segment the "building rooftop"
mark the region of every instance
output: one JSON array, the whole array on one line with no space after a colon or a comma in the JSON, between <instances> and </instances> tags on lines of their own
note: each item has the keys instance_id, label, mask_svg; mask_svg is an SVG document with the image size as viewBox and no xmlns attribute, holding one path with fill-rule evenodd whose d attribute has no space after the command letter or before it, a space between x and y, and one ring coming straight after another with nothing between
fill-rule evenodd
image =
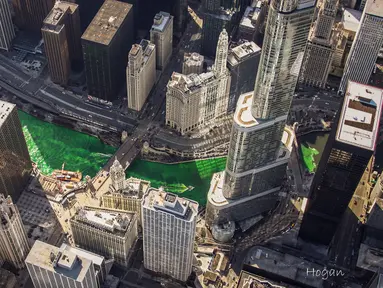
<instances>
[{"instance_id":1,"label":"building rooftop","mask_svg":"<svg viewBox=\"0 0 383 288\"><path fill-rule=\"evenodd\" d=\"M105 259L104 257L99 255L82 249L77 247L73 247L64 243L63 243L60 248L61 251L66 251L71 254L79 256L80 258L84 258L89 260L93 262L92 263L98 266L101 266L103 263Z\"/></svg>"},{"instance_id":2,"label":"building rooftop","mask_svg":"<svg viewBox=\"0 0 383 288\"><path fill-rule=\"evenodd\" d=\"M183 62L190 66L195 65L203 65L204 60L204 56L199 54L195 52L191 53L184 53L184 58Z\"/></svg>"},{"instance_id":3,"label":"building rooftop","mask_svg":"<svg viewBox=\"0 0 383 288\"><path fill-rule=\"evenodd\" d=\"M307 274L307 268L323 271L324 267L318 264L304 260L295 256L260 246L254 246L248 253L244 262L249 266L256 269L257 271L264 272L272 277L272 274L291 280L297 283L298 287L300 283L310 287L316 287L318 288L323 287L323 279L314 275Z\"/></svg>"},{"instance_id":4,"label":"building rooftop","mask_svg":"<svg viewBox=\"0 0 383 288\"><path fill-rule=\"evenodd\" d=\"M107 232L115 234L119 236L124 236L129 229L131 223L136 214L120 210L94 207L85 206L77 212L71 220L72 221L80 222L82 223Z\"/></svg>"},{"instance_id":5,"label":"building rooftop","mask_svg":"<svg viewBox=\"0 0 383 288\"><path fill-rule=\"evenodd\" d=\"M383 0L367 0L367 2L365 5L364 12L367 14L379 17L383 17Z\"/></svg>"},{"instance_id":6,"label":"building rooftop","mask_svg":"<svg viewBox=\"0 0 383 288\"><path fill-rule=\"evenodd\" d=\"M362 12L360 11L348 8L347 8L343 11L342 22L343 28L346 30L356 32L358 29L362 14Z\"/></svg>"},{"instance_id":7,"label":"building rooftop","mask_svg":"<svg viewBox=\"0 0 383 288\"><path fill-rule=\"evenodd\" d=\"M383 90L378 88L349 81L340 116L336 136L336 140L354 146L374 151L377 138L378 138L379 123L381 117Z\"/></svg>"},{"instance_id":8,"label":"building rooftop","mask_svg":"<svg viewBox=\"0 0 383 288\"><path fill-rule=\"evenodd\" d=\"M174 215L175 217L184 219L187 221L192 221L197 216L198 210L198 203L194 201L184 198L178 197L177 195L167 192L163 191L162 189L150 188L143 198L143 202L142 206L149 209L158 210Z\"/></svg>"},{"instance_id":9,"label":"building rooftop","mask_svg":"<svg viewBox=\"0 0 383 288\"><path fill-rule=\"evenodd\" d=\"M175 72L174 71L168 83L168 87L172 87L176 88L180 90L185 94L189 94L202 87L202 85L207 83L212 80L216 79L213 72L209 71L209 72L198 74L200 75L194 74L185 75Z\"/></svg>"},{"instance_id":10,"label":"building rooftop","mask_svg":"<svg viewBox=\"0 0 383 288\"><path fill-rule=\"evenodd\" d=\"M129 4L118 1L112 0L106 0L82 36L82 39L85 40L105 45L109 45L115 36L117 31L126 18L133 6Z\"/></svg>"},{"instance_id":11,"label":"building rooftop","mask_svg":"<svg viewBox=\"0 0 383 288\"><path fill-rule=\"evenodd\" d=\"M92 264L93 263L89 260L73 253L59 248L43 242L37 240L32 247L30 252L27 257L25 261L27 263L38 266L49 271L57 273L74 280L80 282L83 280L89 269Z\"/></svg>"},{"instance_id":12,"label":"building rooftop","mask_svg":"<svg viewBox=\"0 0 383 288\"><path fill-rule=\"evenodd\" d=\"M292 285L288 285L288 286L279 282L277 283L273 281L260 276L245 271L241 271L241 273L239 279L237 288L290 288L294 287Z\"/></svg>"},{"instance_id":13,"label":"building rooftop","mask_svg":"<svg viewBox=\"0 0 383 288\"><path fill-rule=\"evenodd\" d=\"M230 65L234 66L246 59L252 55L259 54L261 53L261 48L253 42L245 42L229 50L228 60L227 60Z\"/></svg>"},{"instance_id":14,"label":"building rooftop","mask_svg":"<svg viewBox=\"0 0 383 288\"><path fill-rule=\"evenodd\" d=\"M0 100L0 127L4 122L5 120L12 111L17 106L14 104L10 103Z\"/></svg>"},{"instance_id":15,"label":"building rooftop","mask_svg":"<svg viewBox=\"0 0 383 288\"><path fill-rule=\"evenodd\" d=\"M78 8L78 4L62 1L57 1L54 6L46 17L43 23L47 25L51 25L55 26L59 24L64 24L63 22L63 18L66 14L67 12L71 13L75 12Z\"/></svg>"},{"instance_id":16,"label":"building rooftop","mask_svg":"<svg viewBox=\"0 0 383 288\"><path fill-rule=\"evenodd\" d=\"M240 27L250 29L255 29L255 25L258 18L261 12L260 6L257 5L256 7L250 7L252 6L247 7L243 16L240 22Z\"/></svg>"},{"instance_id":17,"label":"building rooftop","mask_svg":"<svg viewBox=\"0 0 383 288\"><path fill-rule=\"evenodd\" d=\"M13 273L5 269L1 268L0 269L0 287L4 287L6 288L11 287L15 287L17 282L16 277Z\"/></svg>"},{"instance_id":18,"label":"building rooftop","mask_svg":"<svg viewBox=\"0 0 383 288\"><path fill-rule=\"evenodd\" d=\"M151 30L154 31L159 32L163 32L167 26L170 22L170 20L174 17L169 14L169 13L161 11L162 12L157 13L154 18L153 23Z\"/></svg>"},{"instance_id":19,"label":"building rooftop","mask_svg":"<svg viewBox=\"0 0 383 288\"><path fill-rule=\"evenodd\" d=\"M360 247L356 266L360 268L374 272L376 272L379 268L383 268L383 250L377 248L369 247L371 246L364 244L366 243L361 243Z\"/></svg>"}]
</instances>

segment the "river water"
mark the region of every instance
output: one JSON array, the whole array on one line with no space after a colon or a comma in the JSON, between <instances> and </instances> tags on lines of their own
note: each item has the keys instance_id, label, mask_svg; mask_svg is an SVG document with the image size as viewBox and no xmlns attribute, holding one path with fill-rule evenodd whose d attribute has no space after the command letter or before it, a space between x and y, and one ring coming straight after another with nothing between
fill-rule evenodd
<instances>
[{"instance_id":1,"label":"river water","mask_svg":"<svg viewBox=\"0 0 383 288\"><path fill-rule=\"evenodd\" d=\"M51 174L54 169L61 169L63 163L65 163L65 169L73 171L79 171L86 175L93 177L114 153L117 149L103 143L97 138L60 126L42 121L19 110L19 115L30 154L33 162L37 163L41 171L45 174ZM151 185L157 188L161 186L165 186L167 191L181 194L185 197L198 201L202 205L206 205L206 197L210 184L212 174L216 172L223 171L225 167L226 158L216 158L218 159L201 160L178 164L165 164L146 161L138 159L134 161L127 171L127 176L135 177L151 181Z\"/></svg>"},{"instance_id":2,"label":"river water","mask_svg":"<svg viewBox=\"0 0 383 288\"><path fill-rule=\"evenodd\" d=\"M306 167L310 172L314 172L316 167L319 163L321 157L329 136L329 132L313 132L299 137L299 141L302 154L304 162Z\"/></svg>"}]
</instances>

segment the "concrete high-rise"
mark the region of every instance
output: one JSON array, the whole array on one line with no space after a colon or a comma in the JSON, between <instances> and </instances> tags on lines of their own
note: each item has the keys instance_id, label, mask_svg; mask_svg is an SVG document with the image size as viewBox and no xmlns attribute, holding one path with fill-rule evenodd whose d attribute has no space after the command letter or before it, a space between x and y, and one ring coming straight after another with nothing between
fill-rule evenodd
<instances>
[{"instance_id":1,"label":"concrete high-rise","mask_svg":"<svg viewBox=\"0 0 383 288\"><path fill-rule=\"evenodd\" d=\"M128 53L134 41L134 24L133 5L113 0L106 0L82 36L82 47L88 91L89 96L111 102L115 100L125 82L125 72Z\"/></svg>"},{"instance_id":2,"label":"concrete high-rise","mask_svg":"<svg viewBox=\"0 0 383 288\"><path fill-rule=\"evenodd\" d=\"M112 259L120 265L127 265L130 252L133 245L137 237L137 214L121 210L93 207L83 207L74 215L70 221L74 243L81 248L101 255L108 259Z\"/></svg>"},{"instance_id":3,"label":"concrete high-rise","mask_svg":"<svg viewBox=\"0 0 383 288\"><path fill-rule=\"evenodd\" d=\"M226 66L228 51L228 36L227 31L223 30L216 48L217 52L215 62L211 70L206 73L185 75L174 72L167 86L166 103L166 124L183 134L187 133L197 128L212 124L218 124L215 122L227 115L227 108L229 96L230 82L230 74Z\"/></svg>"},{"instance_id":4,"label":"concrete high-rise","mask_svg":"<svg viewBox=\"0 0 383 288\"><path fill-rule=\"evenodd\" d=\"M163 70L166 66L169 61L172 54L173 32L173 17L168 13L160 11L162 12L157 13L154 18L152 27L150 31L150 40L156 47L156 66L158 70Z\"/></svg>"},{"instance_id":5,"label":"concrete high-rise","mask_svg":"<svg viewBox=\"0 0 383 288\"><path fill-rule=\"evenodd\" d=\"M42 29L44 19L45 19L49 12L54 6L55 0L12 0L13 8L15 15L15 22L18 27L23 30L31 31L40 33L41 27Z\"/></svg>"},{"instance_id":6,"label":"concrete high-rise","mask_svg":"<svg viewBox=\"0 0 383 288\"><path fill-rule=\"evenodd\" d=\"M142 206L144 267L155 272L166 274L174 278L182 281L186 281L192 272L194 242L198 209L198 203L157 189L152 188L143 196Z\"/></svg>"},{"instance_id":7,"label":"concrete high-rise","mask_svg":"<svg viewBox=\"0 0 383 288\"><path fill-rule=\"evenodd\" d=\"M85 251L81 253L77 253L76 249L70 250L65 249L65 245L62 249L37 240L32 247L32 248L25 261L31 279L35 288L57 287L66 288L100 288L100 287L97 281L96 273L92 259L95 257L84 257Z\"/></svg>"},{"instance_id":8,"label":"concrete high-rise","mask_svg":"<svg viewBox=\"0 0 383 288\"><path fill-rule=\"evenodd\" d=\"M344 72L339 89L339 93L344 94L346 90L349 81L354 81L367 85L374 68L380 50L383 45L383 0L368 0L364 9L361 21L350 51L344 70Z\"/></svg>"},{"instance_id":9,"label":"concrete high-rise","mask_svg":"<svg viewBox=\"0 0 383 288\"><path fill-rule=\"evenodd\" d=\"M255 79L257 74L261 53L261 48L253 42L247 42L247 41L239 45L233 45L233 47L230 47L227 62L228 69L230 70L231 76L230 96L229 100L228 109L229 112L234 112L239 96L244 93L252 91L254 88Z\"/></svg>"},{"instance_id":10,"label":"concrete high-rise","mask_svg":"<svg viewBox=\"0 0 383 288\"><path fill-rule=\"evenodd\" d=\"M82 63L81 42L81 32L79 10L78 4L62 1L58 1L44 20L44 25L41 30L44 41L45 52L47 57L51 80L55 83L62 85L66 85L68 81L71 69L71 64Z\"/></svg>"},{"instance_id":11,"label":"concrete high-rise","mask_svg":"<svg viewBox=\"0 0 383 288\"><path fill-rule=\"evenodd\" d=\"M209 190L206 217L207 225L219 224L229 221L240 221L273 209L278 201L279 194L291 150L294 134L290 129L286 129L285 125L298 77L315 8L315 2L303 2L292 0L273 0L270 5L263 47L259 66L254 91L243 94L239 98L234 116L226 167L224 174L214 176Z\"/></svg>"},{"instance_id":12,"label":"concrete high-rise","mask_svg":"<svg viewBox=\"0 0 383 288\"><path fill-rule=\"evenodd\" d=\"M194 53L184 53L184 56L182 68L182 74L186 75L193 74L200 74L203 72L204 56L201 55L197 53L193 52Z\"/></svg>"},{"instance_id":13,"label":"concrete high-rise","mask_svg":"<svg viewBox=\"0 0 383 288\"><path fill-rule=\"evenodd\" d=\"M382 110L383 94L381 89L353 82L349 82L343 104L342 110L338 113L337 126L333 128L327 142L315 175L311 188L311 193L305 211L299 233L300 237L306 240L324 245L328 245L331 241L347 207L374 151L378 137L378 129Z\"/></svg>"},{"instance_id":14,"label":"concrete high-rise","mask_svg":"<svg viewBox=\"0 0 383 288\"><path fill-rule=\"evenodd\" d=\"M21 217L17 208L14 204L9 196L5 198L3 194L0 194L0 259L8 262L17 269L21 269L25 266L24 261L28 254L30 249L27 236L22 222Z\"/></svg>"},{"instance_id":15,"label":"concrete high-rise","mask_svg":"<svg viewBox=\"0 0 383 288\"><path fill-rule=\"evenodd\" d=\"M325 87L327 80L330 71L337 42L336 40L337 33L332 30L337 12L338 0L323 0L318 6L319 11L317 19L310 34L300 74L299 81L306 84L318 87Z\"/></svg>"},{"instance_id":16,"label":"concrete high-rise","mask_svg":"<svg viewBox=\"0 0 383 288\"><path fill-rule=\"evenodd\" d=\"M25 187L29 179L30 173L32 169L32 165L27 146L23 133L17 110L16 105L9 103L0 100L0 192L6 196L10 195L15 202L18 199L22 191Z\"/></svg>"},{"instance_id":17,"label":"concrete high-rise","mask_svg":"<svg viewBox=\"0 0 383 288\"><path fill-rule=\"evenodd\" d=\"M127 85L127 92L128 108L137 111L141 110L146 100L156 81L156 46L150 42L144 39L138 44L134 44L128 55L128 65L126 69Z\"/></svg>"},{"instance_id":18,"label":"concrete high-rise","mask_svg":"<svg viewBox=\"0 0 383 288\"><path fill-rule=\"evenodd\" d=\"M11 47L11 43L14 37L15 37L15 33L12 21L11 13L8 1L6 0L0 0L0 49L6 50L8 51Z\"/></svg>"}]
</instances>

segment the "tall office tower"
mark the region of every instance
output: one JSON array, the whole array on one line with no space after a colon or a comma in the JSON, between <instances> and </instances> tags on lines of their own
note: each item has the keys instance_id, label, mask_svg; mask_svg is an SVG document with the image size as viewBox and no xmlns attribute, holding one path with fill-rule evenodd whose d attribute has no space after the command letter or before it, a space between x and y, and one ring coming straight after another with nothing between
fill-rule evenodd
<instances>
[{"instance_id":1,"label":"tall office tower","mask_svg":"<svg viewBox=\"0 0 383 288\"><path fill-rule=\"evenodd\" d=\"M186 75L193 74L200 74L203 72L204 56L201 55L197 53L193 52L194 53L184 53L184 56L182 68L182 74Z\"/></svg>"},{"instance_id":2,"label":"tall office tower","mask_svg":"<svg viewBox=\"0 0 383 288\"><path fill-rule=\"evenodd\" d=\"M126 58L134 40L134 23L133 6L119 1L111 0L106 0L97 14L82 36L82 48L89 96L108 101L112 101L116 99L125 81Z\"/></svg>"},{"instance_id":3,"label":"tall office tower","mask_svg":"<svg viewBox=\"0 0 383 288\"><path fill-rule=\"evenodd\" d=\"M5 198L3 194L0 194L0 259L8 262L13 265L16 269L20 269L24 267L24 261L26 257L29 252L30 248L25 230L22 222L21 217L17 208L14 204L9 196Z\"/></svg>"},{"instance_id":4,"label":"tall office tower","mask_svg":"<svg viewBox=\"0 0 383 288\"><path fill-rule=\"evenodd\" d=\"M81 34L79 12L78 5L68 2L58 1L44 20L44 25L41 30L44 41L45 47L51 78L53 82L62 85L66 85L68 81L72 64L77 65L82 62L81 43Z\"/></svg>"},{"instance_id":5,"label":"tall office tower","mask_svg":"<svg viewBox=\"0 0 383 288\"><path fill-rule=\"evenodd\" d=\"M270 7L263 46L261 57L255 84L254 91L240 96L234 116L226 167L224 175L220 174L213 177L208 195L206 221L208 225L221 224L228 221L240 221L245 219L270 210L274 207L279 197L280 187L285 176L286 168L294 137L294 133L289 129L285 129L285 124L294 92L315 8L315 2L301 2L293 0L287 1L273 0Z\"/></svg>"},{"instance_id":6,"label":"tall office tower","mask_svg":"<svg viewBox=\"0 0 383 288\"><path fill-rule=\"evenodd\" d=\"M218 120L227 115L227 108L229 96L230 79L230 74L226 66L228 51L228 33L224 30L221 34L218 42L215 62L211 70L206 73L185 75L174 72L167 86L166 103L166 124L184 134L207 125L216 125Z\"/></svg>"},{"instance_id":7,"label":"tall office tower","mask_svg":"<svg viewBox=\"0 0 383 288\"><path fill-rule=\"evenodd\" d=\"M12 0L13 8L15 15L15 22L18 27L23 30L31 31L40 33L41 27L43 26L43 22L49 12L54 6L55 0Z\"/></svg>"},{"instance_id":8,"label":"tall office tower","mask_svg":"<svg viewBox=\"0 0 383 288\"><path fill-rule=\"evenodd\" d=\"M222 30L226 30L230 35L232 30L233 26L232 22L234 18L236 10L231 9L230 5L226 9L221 4L219 0L205 0L202 5L203 18L202 37L202 54L206 56L213 57L215 56L219 36Z\"/></svg>"},{"instance_id":9,"label":"tall office tower","mask_svg":"<svg viewBox=\"0 0 383 288\"><path fill-rule=\"evenodd\" d=\"M161 11L155 15L152 27L150 31L150 40L156 47L156 66L158 70L163 70L166 66L169 61L172 54L173 30L173 17L168 13Z\"/></svg>"},{"instance_id":10,"label":"tall office tower","mask_svg":"<svg viewBox=\"0 0 383 288\"><path fill-rule=\"evenodd\" d=\"M16 201L27 184L32 167L31 161L26 143L22 130L21 124L18 117L16 105L9 103L0 100L0 191L6 196L10 195L14 201Z\"/></svg>"},{"instance_id":11,"label":"tall office tower","mask_svg":"<svg viewBox=\"0 0 383 288\"><path fill-rule=\"evenodd\" d=\"M344 94L348 83L348 81L356 81L363 84L367 84L374 68L380 49L383 45L383 0L368 0L365 7L360 24L351 48L344 70L344 72L338 92Z\"/></svg>"},{"instance_id":12,"label":"tall office tower","mask_svg":"<svg viewBox=\"0 0 383 288\"><path fill-rule=\"evenodd\" d=\"M310 34L300 74L299 82L318 87L325 87L332 63L333 57L336 47L337 33L332 31L337 11L338 0L325 0L318 4L319 13L316 21Z\"/></svg>"},{"instance_id":13,"label":"tall office tower","mask_svg":"<svg viewBox=\"0 0 383 288\"><path fill-rule=\"evenodd\" d=\"M81 254L77 254L69 250L59 248L37 240L32 247L32 248L25 261L31 279L35 288L57 287L68 288L99 288L94 267L92 260L85 257Z\"/></svg>"},{"instance_id":14,"label":"tall office tower","mask_svg":"<svg viewBox=\"0 0 383 288\"><path fill-rule=\"evenodd\" d=\"M253 41L257 43L261 42L259 37L261 32L263 32L265 19L267 11L267 3L263 1L258 0L254 6L248 6L245 11L243 16L239 24L239 33L238 39L245 39L249 41Z\"/></svg>"},{"instance_id":15,"label":"tall office tower","mask_svg":"<svg viewBox=\"0 0 383 288\"><path fill-rule=\"evenodd\" d=\"M113 259L119 264L127 266L128 262L128 257L131 249L137 237L137 214L120 210L95 207L84 207L75 214L70 221L71 228L73 233L73 239L75 244L81 248L101 255L109 259Z\"/></svg>"},{"instance_id":16,"label":"tall office tower","mask_svg":"<svg viewBox=\"0 0 383 288\"><path fill-rule=\"evenodd\" d=\"M137 111L141 110L146 100L156 81L156 46L148 41L143 39L139 44L134 44L129 53L128 60L128 65L126 69L127 85L127 90L128 108Z\"/></svg>"},{"instance_id":17,"label":"tall office tower","mask_svg":"<svg viewBox=\"0 0 383 288\"><path fill-rule=\"evenodd\" d=\"M236 104L240 95L244 93L252 91L254 88L255 79L257 74L261 53L261 48L253 42L247 42L230 47L227 61L227 66L231 74L230 99L229 97L228 112L234 112L235 110Z\"/></svg>"},{"instance_id":18,"label":"tall office tower","mask_svg":"<svg viewBox=\"0 0 383 288\"><path fill-rule=\"evenodd\" d=\"M15 35L11 14L10 8L7 0L0 0L0 49L2 49L8 51L11 47L11 43Z\"/></svg>"},{"instance_id":19,"label":"tall office tower","mask_svg":"<svg viewBox=\"0 0 383 288\"><path fill-rule=\"evenodd\" d=\"M181 198L176 195L152 188L144 195L142 203L143 241L144 263L145 268L160 273L166 274L174 278L182 281L186 281L192 272L194 242L198 209L198 203L185 198Z\"/></svg>"},{"instance_id":20,"label":"tall office tower","mask_svg":"<svg viewBox=\"0 0 383 288\"><path fill-rule=\"evenodd\" d=\"M329 244L333 237L340 221L345 211L374 151L377 138L383 100L382 90L377 88L349 81L342 109L338 116L337 126L333 129L327 142L314 178L309 199L300 229L299 235L303 239L325 245Z\"/></svg>"},{"instance_id":21,"label":"tall office tower","mask_svg":"<svg viewBox=\"0 0 383 288\"><path fill-rule=\"evenodd\" d=\"M115 160L110 168L110 170L109 172L112 184L111 184L114 190L118 191L123 189L124 188L125 174L125 170L117 159L115 159Z\"/></svg>"}]
</instances>

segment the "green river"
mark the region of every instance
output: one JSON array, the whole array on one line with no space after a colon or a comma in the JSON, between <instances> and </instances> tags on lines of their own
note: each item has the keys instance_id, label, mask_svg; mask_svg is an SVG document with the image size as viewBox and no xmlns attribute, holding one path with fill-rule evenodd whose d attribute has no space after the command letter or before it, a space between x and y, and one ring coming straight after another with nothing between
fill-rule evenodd
<instances>
[{"instance_id":1,"label":"green river","mask_svg":"<svg viewBox=\"0 0 383 288\"><path fill-rule=\"evenodd\" d=\"M310 173L315 172L317 165L318 165L329 135L329 132L313 132L299 137L300 149L305 166Z\"/></svg>"},{"instance_id":2,"label":"green river","mask_svg":"<svg viewBox=\"0 0 383 288\"><path fill-rule=\"evenodd\" d=\"M46 174L50 174L55 169L61 169L63 163L65 163L65 169L75 171L80 171L85 175L95 176L99 170L115 152L116 148L106 145L97 138L53 124L45 122L23 112L19 111L19 115L32 161L38 164L41 171ZM127 176L135 177L151 181L152 187L157 187L164 186L168 192L181 193L185 197L198 201L202 205L206 205L206 195L208 191L212 174L216 172L224 170L225 166L226 158L216 158L218 159L201 160L178 164L164 164L151 162L138 159L134 161L127 171Z\"/></svg>"}]
</instances>

